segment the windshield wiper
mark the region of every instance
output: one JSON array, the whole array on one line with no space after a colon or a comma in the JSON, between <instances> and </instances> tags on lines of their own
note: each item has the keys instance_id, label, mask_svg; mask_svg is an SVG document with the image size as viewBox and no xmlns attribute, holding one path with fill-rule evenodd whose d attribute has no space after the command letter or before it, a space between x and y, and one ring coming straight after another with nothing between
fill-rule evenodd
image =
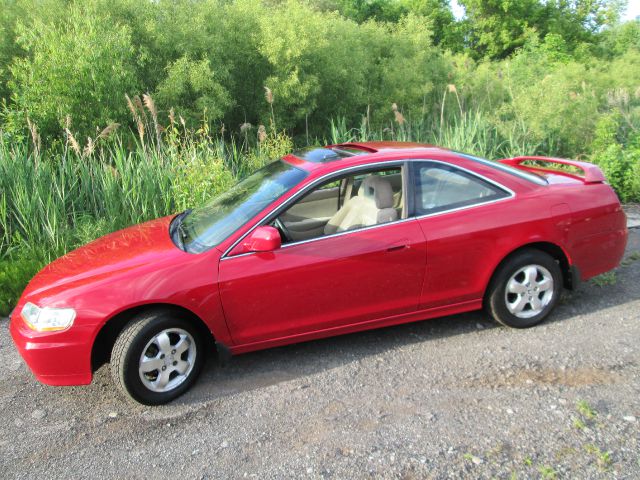
<instances>
[{"instance_id":1,"label":"windshield wiper","mask_svg":"<svg viewBox=\"0 0 640 480\"><path fill-rule=\"evenodd\" d=\"M170 226L170 235L173 240L182 250L186 251L186 246L185 241L188 236L184 228L183 223L184 218L191 213L192 209L187 209L176 216L173 220ZM176 232L179 234L176 236Z\"/></svg>"}]
</instances>

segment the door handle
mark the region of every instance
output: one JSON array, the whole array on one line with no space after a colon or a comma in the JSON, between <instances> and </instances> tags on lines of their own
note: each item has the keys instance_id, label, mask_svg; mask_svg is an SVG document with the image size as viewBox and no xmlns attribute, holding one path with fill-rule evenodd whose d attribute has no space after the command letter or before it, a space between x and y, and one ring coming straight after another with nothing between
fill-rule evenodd
<instances>
[{"instance_id":1,"label":"door handle","mask_svg":"<svg viewBox=\"0 0 640 480\"><path fill-rule=\"evenodd\" d=\"M390 252L406 249L410 248L409 245L397 245L399 246L395 246L387 248L387 251Z\"/></svg>"}]
</instances>

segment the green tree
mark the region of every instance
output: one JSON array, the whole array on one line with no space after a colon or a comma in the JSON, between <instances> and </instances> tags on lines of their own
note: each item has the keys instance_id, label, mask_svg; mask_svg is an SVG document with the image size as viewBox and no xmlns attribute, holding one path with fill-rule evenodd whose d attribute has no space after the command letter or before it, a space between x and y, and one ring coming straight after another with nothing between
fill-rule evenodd
<instances>
[{"instance_id":1,"label":"green tree","mask_svg":"<svg viewBox=\"0 0 640 480\"><path fill-rule=\"evenodd\" d=\"M318 3L325 8L331 8L337 10L344 16L360 23L370 20L397 22L400 18L408 12L407 7L397 0L335 0L331 1L323 2Z\"/></svg>"},{"instance_id":2,"label":"green tree","mask_svg":"<svg viewBox=\"0 0 640 480\"><path fill-rule=\"evenodd\" d=\"M571 52L581 44L594 42L597 34L602 27L615 24L619 20L620 14L626 4L626 0L552 0L544 2L540 0L460 0L466 11L466 28L469 45L478 57L485 56L491 58L504 58L510 55L518 48L522 47L532 35L542 39L551 33L562 37Z\"/></svg>"},{"instance_id":3,"label":"green tree","mask_svg":"<svg viewBox=\"0 0 640 480\"><path fill-rule=\"evenodd\" d=\"M430 23L430 28L432 32L432 40L434 45L441 45L446 48L456 51L462 50L463 44L463 39L461 25L455 19L450 4L449 0L400 0L400 3L406 8L408 12L425 17Z\"/></svg>"},{"instance_id":4,"label":"green tree","mask_svg":"<svg viewBox=\"0 0 640 480\"><path fill-rule=\"evenodd\" d=\"M97 126L122 119L127 115L124 94L138 91L139 84L136 74L136 61L130 35L130 27L114 23L106 13L89 7L72 6L67 11L68 17L59 24L46 23L38 18L30 25L18 24L18 44L27 54L26 58L17 58L10 67L12 76L10 83L15 109L30 116L45 134L51 134L59 130L66 115L71 115L75 128L88 136Z\"/></svg>"},{"instance_id":5,"label":"green tree","mask_svg":"<svg viewBox=\"0 0 640 480\"><path fill-rule=\"evenodd\" d=\"M214 121L222 118L231 104L231 100L226 90L218 81L216 72L212 71L209 60L205 59L196 61L184 56L167 66L167 77L159 84L157 91L157 100L166 106L177 105L180 109L182 115L193 122L199 121L205 113L207 119Z\"/></svg>"},{"instance_id":6,"label":"green tree","mask_svg":"<svg viewBox=\"0 0 640 480\"><path fill-rule=\"evenodd\" d=\"M460 50L462 46L462 39L461 32L452 13L449 0L318 0L313 4L324 10L337 10L344 16L360 23L372 20L398 23L402 18L410 13L424 17L430 22L433 43L437 45L441 44L446 48Z\"/></svg>"}]
</instances>

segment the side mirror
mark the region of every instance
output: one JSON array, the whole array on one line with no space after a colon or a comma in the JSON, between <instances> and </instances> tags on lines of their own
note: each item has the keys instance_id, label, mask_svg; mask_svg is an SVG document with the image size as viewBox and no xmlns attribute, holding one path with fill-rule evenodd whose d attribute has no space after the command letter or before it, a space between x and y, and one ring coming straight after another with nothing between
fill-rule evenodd
<instances>
[{"instance_id":1,"label":"side mirror","mask_svg":"<svg viewBox=\"0 0 640 480\"><path fill-rule=\"evenodd\" d=\"M270 226L261 226L256 229L244 239L243 244L245 251L250 252L267 252L276 250L281 247L281 238L277 229Z\"/></svg>"}]
</instances>

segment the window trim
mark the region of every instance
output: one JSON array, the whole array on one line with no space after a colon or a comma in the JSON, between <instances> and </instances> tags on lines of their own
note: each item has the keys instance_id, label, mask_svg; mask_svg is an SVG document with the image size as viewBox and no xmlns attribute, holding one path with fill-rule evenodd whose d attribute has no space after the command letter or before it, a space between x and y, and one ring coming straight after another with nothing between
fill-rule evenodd
<instances>
[{"instance_id":1,"label":"window trim","mask_svg":"<svg viewBox=\"0 0 640 480\"><path fill-rule=\"evenodd\" d=\"M485 205L502 201L508 200L516 196L515 192L511 189L495 181L468 169L452 163L437 160L425 159L416 159L410 163L409 171L412 203L411 205L412 209L409 216L411 218L423 218L463 210L469 208L473 208L480 205ZM416 170L419 169L421 164L434 164L443 165L451 169L461 171L484 182L488 183L508 194L504 197L483 201L478 201L470 204L429 213L419 214L415 199L416 193L416 186L415 182L416 176Z\"/></svg>"},{"instance_id":2,"label":"window trim","mask_svg":"<svg viewBox=\"0 0 640 480\"><path fill-rule=\"evenodd\" d=\"M329 179L356 171L375 170L379 167L399 165L402 169L403 193L407 195L404 200L407 207L407 218L346 231L281 245L281 249L363 231L394 225L405 222L436 216L499 202L511 200L516 197L516 193L502 184L470 170L450 162L428 159L405 159L401 160L397 159L350 167L339 171L326 174L311 182L284 202L267 213L252 227L242 235L222 254L220 261L256 254L258 252L247 252L239 255L229 256L230 252L245 238L257 228L267 223L291 206L297 200L308 193L313 188ZM508 196L501 198L432 213L416 215L414 202L415 192L415 186L413 180L413 173L419 163L433 163L440 164L458 169L489 183L507 192ZM407 200L412 204L406 204Z\"/></svg>"}]
</instances>

